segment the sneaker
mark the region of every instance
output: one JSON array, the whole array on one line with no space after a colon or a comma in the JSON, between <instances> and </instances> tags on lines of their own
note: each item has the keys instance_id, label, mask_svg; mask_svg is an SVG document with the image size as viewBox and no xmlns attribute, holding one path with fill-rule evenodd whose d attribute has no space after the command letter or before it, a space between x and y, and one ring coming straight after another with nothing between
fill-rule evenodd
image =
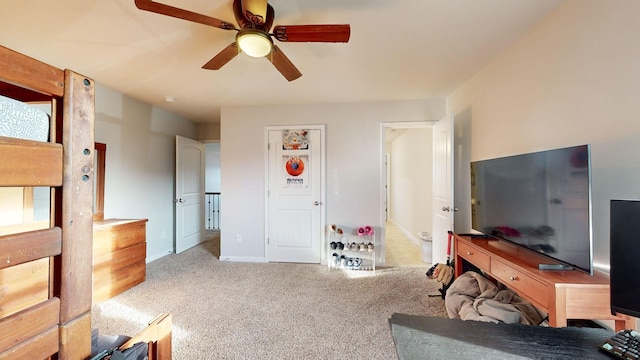
<instances>
[{"instance_id":1,"label":"sneaker","mask_svg":"<svg viewBox=\"0 0 640 360\"><path fill-rule=\"evenodd\" d=\"M374 246L370 241L367 246L368 251L374 251Z\"/></svg>"},{"instance_id":2,"label":"sneaker","mask_svg":"<svg viewBox=\"0 0 640 360\"><path fill-rule=\"evenodd\" d=\"M358 251L359 247L357 246L359 245L354 242L352 244L351 242L350 249L352 251Z\"/></svg>"},{"instance_id":3,"label":"sneaker","mask_svg":"<svg viewBox=\"0 0 640 360\"><path fill-rule=\"evenodd\" d=\"M344 248L344 244L341 242L337 242L336 245L338 250L343 250Z\"/></svg>"},{"instance_id":4,"label":"sneaker","mask_svg":"<svg viewBox=\"0 0 640 360\"><path fill-rule=\"evenodd\" d=\"M354 264L354 259L352 258L348 258L347 263L347 267L349 268L353 268Z\"/></svg>"},{"instance_id":5,"label":"sneaker","mask_svg":"<svg viewBox=\"0 0 640 360\"><path fill-rule=\"evenodd\" d=\"M355 269L359 269L362 263L362 259L360 258L355 258L353 262L353 268Z\"/></svg>"},{"instance_id":6,"label":"sneaker","mask_svg":"<svg viewBox=\"0 0 640 360\"><path fill-rule=\"evenodd\" d=\"M339 265L340 261L340 258L338 254L337 253L333 253L331 261L331 266L335 267Z\"/></svg>"},{"instance_id":7,"label":"sneaker","mask_svg":"<svg viewBox=\"0 0 640 360\"><path fill-rule=\"evenodd\" d=\"M343 254L340 258L340 267L343 268L347 266L347 259Z\"/></svg>"},{"instance_id":8,"label":"sneaker","mask_svg":"<svg viewBox=\"0 0 640 360\"><path fill-rule=\"evenodd\" d=\"M337 248L337 243L333 241L331 242L330 243L330 249L332 250L336 250Z\"/></svg>"},{"instance_id":9,"label":"sneaker","mask_svg":"<svg viewBox=\"0 0 640 360\"><path fill-rule=\"evenodd\" d=\"M359 244L359 251L366 251L367 249L367 245L363 242Z\"/></svg>"}]
</instances>

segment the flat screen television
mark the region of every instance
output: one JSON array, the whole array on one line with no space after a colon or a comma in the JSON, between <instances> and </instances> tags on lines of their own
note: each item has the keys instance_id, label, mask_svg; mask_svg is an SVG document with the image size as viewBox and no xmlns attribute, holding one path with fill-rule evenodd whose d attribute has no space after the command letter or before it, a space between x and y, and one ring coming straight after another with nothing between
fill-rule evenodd
<instances>
[{"instance_id":1,"label":"flat screen television","mask_svg":"<svg viewBox=\"0 0 640 360\"><path fill-rule=\"evenodd\" d=\"M640 271L640 233L637 228L640 223L640 200L611 200L610 207L610 285L611 307L612 313L620 313L640 318Z\"/></svg>"},{"instance_id":2,"label":"flat screen television","mask_svg":"<svg viewBox=\"0 0 640 360\"><path fill-rule=\"evenodd\" d=\"M571 268L593 275L592 246L590 145L576 146L472 162L471 167L471 192L472 226L473 230L488 236L502 239L545 256L552 260L547 264L539 264L541 269Z\"/></svg>"}]
</instances>

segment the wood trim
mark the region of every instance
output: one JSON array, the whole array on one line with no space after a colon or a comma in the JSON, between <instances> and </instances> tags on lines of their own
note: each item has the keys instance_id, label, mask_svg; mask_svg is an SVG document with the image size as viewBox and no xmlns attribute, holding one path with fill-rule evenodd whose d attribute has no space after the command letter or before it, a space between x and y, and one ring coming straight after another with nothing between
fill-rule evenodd
<instances>
[{"instance_id":1,"label":"wood trim","mask_svg":"<svg viewBox=\"0 0 640 360\"><path fill-rule=\"evenodd\" d=\"M61 97L64 92L65 79L63 70L59 69L40 61L0 45L0 78L4 81L10 84L19 84L18 90L26 88L42 93ZM26 96L24 92L22 96L31 100L38 97L33 94L34 98ZM40 101L44 98L40 96Z\"/></svg>"},{"instance_id":2,"label":"wood trim","mask_svg":"<svg viewBox=\"0 0 640 360\"><path fill-rule=\"evenodd\" d=\"M120 347L121 351L128 348L139 342L145 342L149 343L149 360L167 360L172 359L172 314L161 314L150 322L147 328L133 337Z\"/></svg>"},{"instance_id":3,"label":"wood trim","mask_svg":"<svg viewBox=\"0 0 640 360\"><path fill-rule=\"evenodd\" d=\"M60 186L62 183L62 161L63 147L59 144L18 139L3 137L0 138L0 171L4 175L0 177L0 186Z\"/></svg>"},{"instance_id":4,"label":"wood trim","mask_svg":"<svg viewBox=\"0 0 640 360\"><path fill-rule=\"evenodd\" d=\"M0 236L0 269L6 268L34 260L61 254L62 246L61 229L56 227L44 230L39 230L12 235Z\"/></svg>"},{"instance_id":5,"label":"wood trim","mask_svg":"<svg viewBox=\"0 0 640 360\"><path fill-rule=\"evenodd\" d=\"M4 352L0 353L0 360L13 360L36 359L46 359L58 352L59 345L58 342L58 338L59 334L58 327L53 327L26 341Z\"/></svg>"},{"instance_id":6,"label":"wood trim","mask_svg":"<svg viewBox=\"0 0 640 360\"><path fill-rule=\"evenodd\" d=\"M67 323L60 325L60 340L59 359L86 359L91 352L91 315L89 312Z\"/></svg>"},{"instance_id":7,"label":"wood trim","mask_svg":"<svg viewBox=\"0 0 640 360\"><path fill-rule=\"evenodd\" d=\"M5 351L10 348L16 346L25 341L52 327L57 327L59 316L59 310L60 300L56 297L22 311L9 316L0 321L0 352Z\"/></svg>"},{"instance_id":8,"label":"wood trim","mask_svg":"<svg viewBox=\"0 0 640 360\"><path fill-rule=\"evenodd\" d=\"M107 145L103 143L95 143L94 149L96 153L95 174L95 199L93 221L100 221L104 220L104 209L105 187L106 154Z\"/></svg>"},{"instance_id":9,"label":"wood trim","mask_svg":"<svg viewBox=\"0 0 640 360\"><path fill-rule=\"evenodd\" d=\"M92 287L93 191L93 172L94 122L95 113L94 108L95 90L93 81L70 70L65 70L65 84L63 124L64 169L64 181L60 197L61 212L58 224L62 229L63 252L59 258L60 267L56 266L61 302L61 324L64 324L90 311L91 305Z\"/></svg>"}]
</instances>

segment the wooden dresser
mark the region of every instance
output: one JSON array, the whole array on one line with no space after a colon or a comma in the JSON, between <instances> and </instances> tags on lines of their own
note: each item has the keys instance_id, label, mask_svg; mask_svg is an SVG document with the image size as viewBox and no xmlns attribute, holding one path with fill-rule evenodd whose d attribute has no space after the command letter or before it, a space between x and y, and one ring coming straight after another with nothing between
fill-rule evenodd
<instances>
[{"instance_id":1,"label":"wooden dresser","mask_svg":"<svg viewBox=\"0 0 640 360\"><path fill-rule=\"evenodd\" d=\"M108 299L144 281L146 274L146 225L147 219L107 219L99 221L95 221L93 227L93 302L97 303Z\"/></svg>"},{"instance_id":2,"label":"wooden dresser","mask_svg":"<svg viewBox=\"0 0 640 360\"><path fill-rule=\"evenodd\" d=\"M550 325L554 327L567 327L567 319L582 319L615 320L616 330L625 328L634 329L635 319L622 316L613 316L610 309L609 278L607 274L596 271L593 276L574 270L538 270L538 264L554 262L550 259L502 240L477 239L466 236L455 235L454 239L456 277L463 273L463 261L467 261L483 271L487 275L511 289L540 309L548 313Z\"/></svg>"}]
</instances>

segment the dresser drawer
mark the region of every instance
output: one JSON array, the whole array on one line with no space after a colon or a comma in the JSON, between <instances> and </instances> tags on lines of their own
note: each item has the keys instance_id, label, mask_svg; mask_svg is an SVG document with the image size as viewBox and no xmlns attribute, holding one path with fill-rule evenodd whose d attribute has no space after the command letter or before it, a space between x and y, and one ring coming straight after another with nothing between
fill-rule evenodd
<instances>
[{"instance_id":1,"label":"dresser drawer","mask_svg":"<svg viewBox=\"0 0 640 360\"><path fill-rule=\"evenodd\" d=\"M474 265L486 271L490 269L490 257L489 255L462 241L458 241L457 244L458 248L457 251L458 255L464 258L470 262Z\"/></svg>"},{"instance_id":2,"label":"dresser drawer","mask_svg":"<svg viewBox=\"0 0 640 360\"><path fill-rule=\"evenodd\" d=\"M145 242L146 240L146 220L142 221L132 221L127 223L114 225L114 226L105 225L98 227L94 227L93 237L93 255L96 257Z\"/></svg>"},{"instance_id":3,"label":"dresser drawer","mask_svg":"<svg viewBox=\"0 0 640 360\"><path fill-rule=\"evenodd\" d=\"M517 292L520 296L527 297L534 302L545 309L549 309L548 298L548 287L544 284L526 275L505 263L495 258L493 258L491 262L491 273L496 279L509 288Z\"/></svg>"}]
</instances>

